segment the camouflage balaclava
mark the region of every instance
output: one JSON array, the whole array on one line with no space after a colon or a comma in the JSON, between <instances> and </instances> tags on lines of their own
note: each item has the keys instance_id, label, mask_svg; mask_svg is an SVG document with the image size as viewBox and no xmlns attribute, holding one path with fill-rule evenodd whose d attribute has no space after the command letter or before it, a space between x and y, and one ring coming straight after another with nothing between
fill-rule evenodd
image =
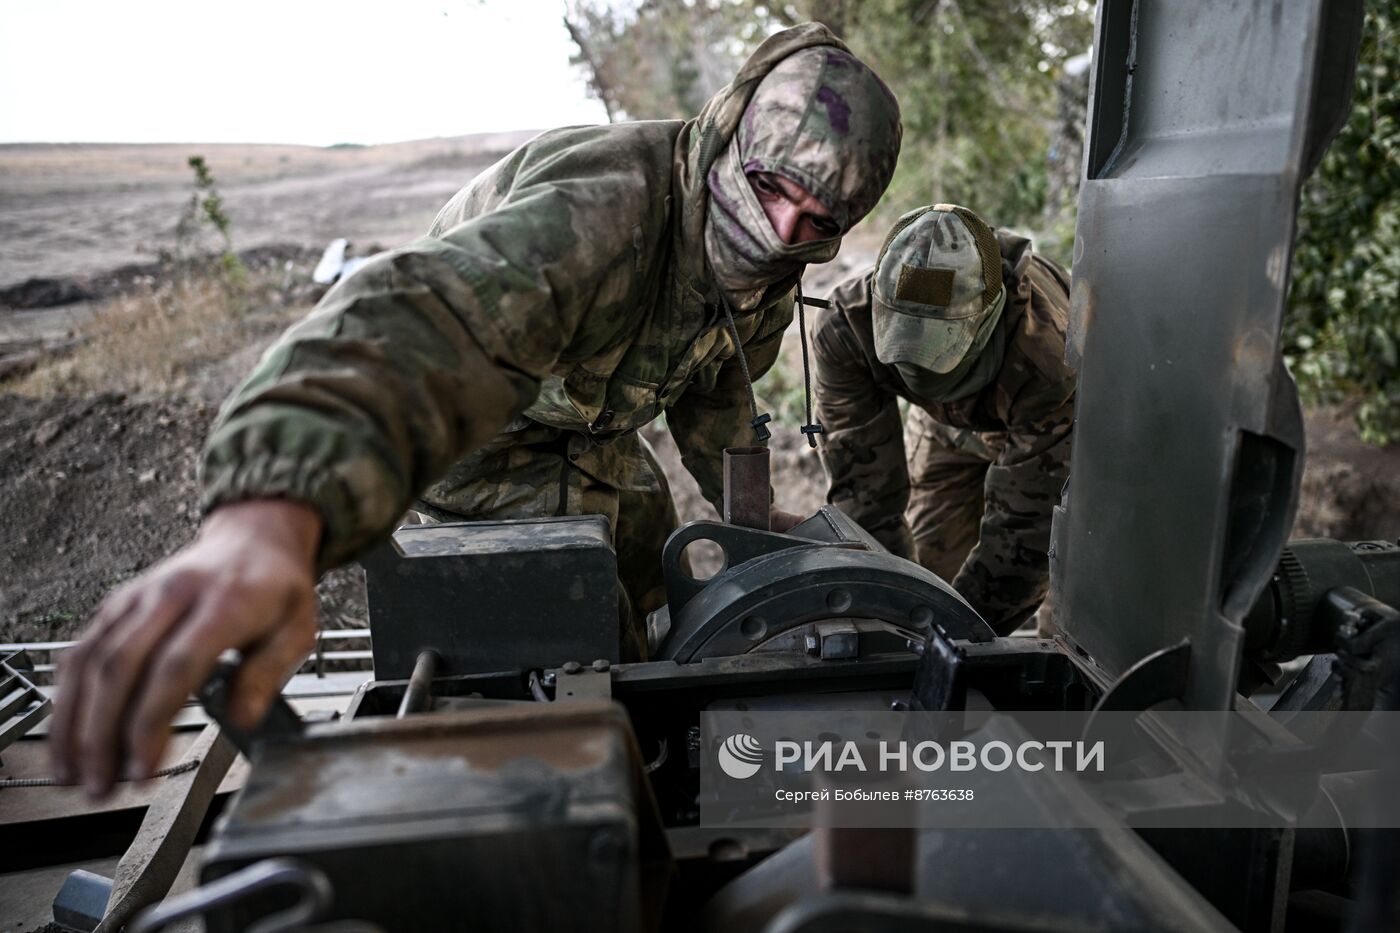
<instances>
[{"instance_id":1,"label":"camouflage balaclava","mask_svg":"<svg viewBox=\"0 0 1400 933\"><path fill-rule=\"evenodd\" d=\"M756 86L733 137L715 160L706 178L710 201L704 232L704 249L712 275L738 309L755 308L768 286L800 273L806 263L830 261L837 253L841 237L875 206L893 174L902 132L896 100L876 74L846 50L834 46L816 46L798 50L779 61ZM773 173L800 185L827 208L842 234L809 243L785 244L773 229L747 178L749 172Z\"/></svg>"},{"instance_id":2,"label":"camouflage balaclava","mask_svg":"<svg viewBox=\"0 0 1400 933\"><path fill-rule=\"evenodd\" d=\"M940 204L906 213L891 230L877 261L873 284L872 319L876 358L896 369L904 383L919 400L932 403L953 401L977 393L997 376L1004 357L1004 329L999 327L1006 300L1000 252L994 233L977 215L962 207Z\"/></svg>"}]
</instances>

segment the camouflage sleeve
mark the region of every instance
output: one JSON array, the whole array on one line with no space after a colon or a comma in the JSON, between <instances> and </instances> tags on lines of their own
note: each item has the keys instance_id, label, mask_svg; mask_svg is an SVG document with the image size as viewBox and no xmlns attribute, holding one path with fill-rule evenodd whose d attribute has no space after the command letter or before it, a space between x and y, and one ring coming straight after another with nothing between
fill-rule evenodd
<instances>
[{"instance_id":1,"label":"camouflage sleeve","mask_svg":"<svg viewBox=\"0 0 1400 933\"><path fill-rule=\"evenodd\" d=\"M985 503L978 542L951 583L1001 635L1009 634L1029 618L1043 601L1048 587L1048 553L1052 515L1068 476L1076 378L1064 361L1064 323L1067 313L1068 291L1031 276L1035 292L1027 317L1027 328L1012 347L996 388L996 413L1008 425L1006 446L988 470L985 482Z\"/></svg>"},{"instance_id":2,"label":"camouflage sleeve","mask_svg":"<svg viewBox=\"0 0 1400 933\"><path fill-rule=\"evenodd\" d=\"M631 224L588 224L584 209L567 188L537 190L435 237L380 255L327 293L314 311L277 342L223 407L206 447L201 468L202 503L206 512L226 503L255 498L291 498L314 506L325 523L318 565L323 570L353 558L390 530L417 493L459 457L490 440L537 396L540 383L567 345L597 293L619 287L609 277L629 269L631 240L604 230L631 230ZM612 211L633 207L623 192L612 199Z\"/></svg>"},{"instance_id":3,"label":"camouflage sleeve","mask_svg":"<svg viewBox=\"0 0 1400 933\"><path fill-rule=\"evenodd\" d=\"M909 499L910 484L897 397L880 389L841 309L842 302L868 300L868 276L864 283L841 286L833 295L833 307L822 310L813 329L814 391L817 416L824 429L820 451L829 482L827 501L841 509L897 556L913 560L915 552L912 537L904 516Z\"/></svg>"},{"instance_id":4,"label":"camouflage sleeve","mask_svg":"<svg viewBox=\"0 0 1400 933\"><path fill-rule=\"evenodd\" d=\"M703 496L722 514L723 484L723 451L725 447L752 446L756 443L747 386L736 358L727 359L711 374L701 374L666 413L666 423L681 454L683 464L695 479ZM771 369L778 357L784 332L792 317L792 298L784 296L769 308L753 327L753 334L745 340L743 320L737 322L751 379L756 382Z\"/></svg>"}]
</instances>

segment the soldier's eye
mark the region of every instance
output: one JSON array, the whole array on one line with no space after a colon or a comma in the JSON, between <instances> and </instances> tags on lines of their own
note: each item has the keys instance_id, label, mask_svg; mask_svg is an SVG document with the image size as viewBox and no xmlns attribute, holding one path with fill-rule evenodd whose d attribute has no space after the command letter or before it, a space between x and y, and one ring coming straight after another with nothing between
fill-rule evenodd
<instances>
[{"instance_id":1,"label":"soldier's eye","mask_svg":"<svg viewBox=\"0 0 1400 933\"><path fill-rule=\"evenodd\" d=\"M829 218L815 217L810 221L813 228L824 237L834 237L840 234L840 227L835 221Z\"/></svg>"},{"instance_id":2,"label":"soldier's eye","mask_svg":"<svg viewBox=\"0 0 1400 933\"><path fill-rule=\"evenodd\" d=\"M751 185L756 192L763 195L774 196L781 196L782 192L775 183L770 180L767 176L760 174L754 174L749 177Z\"/></svg>"}]
</instances>

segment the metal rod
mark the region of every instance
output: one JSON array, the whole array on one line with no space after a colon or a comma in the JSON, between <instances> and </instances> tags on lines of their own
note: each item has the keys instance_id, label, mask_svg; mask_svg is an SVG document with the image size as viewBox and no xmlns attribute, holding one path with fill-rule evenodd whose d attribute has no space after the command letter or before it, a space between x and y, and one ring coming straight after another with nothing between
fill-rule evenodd
<instances>
[{"instance_id":1,"label":"metal rod","mask_svg":"<svg viewBox=\"0 0 1400 933\"><path fill-rule=\"evenodd\" d=\"M48 652L65 650L79 643L75 639L65 641L56 641L0 644L0 655L10 654L16 651ZM370 628L338 629L322 631L318 637L324 641L336 641L360 639L368 639L370 635ZM328 658L334 657L328 654Z\"/></svg>"},{"instance_id":2,"label":"metal rod","mask_svg":"<svg viewBox=\"0 0 1400 933\"><path fill-rule=\"evenodd\" d=\"M396 718L403 718L409 714L427 711L432 705L432 681L435 675L440 657L433 650L425 650L418 655L403 698L396 714Z\"/></svg>"},{"instance_id":3,"label":"metal rod","mask_svg":"<svg viewBox=\"0 0 1400 933\"><path fill-rule=\"evenodd\" d=\"M539 671L533 670L529 672L528 682L530 691L535 701L540 702L552 702L553 698L545 691Z\"/></svg>"},{"instance_id":4,"label":"metal rod","mask_svg":"<svg viewBox=\"0 0 1400 933\"><path fill-rule=\"evenodd\" d=\"M771 488L770 483L770 453L767 447L739 447L725 449L723 453L723 520L729 524L768 531L770 527Z\"/></svg>"}]
</instances>

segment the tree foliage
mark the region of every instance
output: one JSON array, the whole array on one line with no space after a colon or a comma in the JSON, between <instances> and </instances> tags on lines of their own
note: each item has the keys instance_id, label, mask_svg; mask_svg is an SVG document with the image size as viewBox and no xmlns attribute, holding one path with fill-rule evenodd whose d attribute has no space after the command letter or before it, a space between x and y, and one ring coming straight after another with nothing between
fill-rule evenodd
<instances>
[{"instance_id":1,"label":"tree foliage","mask_svg":"<svg viewBox=\"0 0 1400 933\"><path fill-rule=\"evenodd\" d=\"M1004 225L1016 225L1049 234L1054 243L1041 243L1066 260L1072 240L1074 189L1079 167L1087 76L1067 76L1064 62L1090 48L1093 10L1089 0L803 0L774 4L752 0L571 0L564 15L593 94L603 101L612 119L689 118L731 77L746 55L772 31L806 21L822 21L852 46L887 82L901 102L905 136L899 168L875 221L883 224L910 206L938 200L965 204Z\"/></svg>"},{"instance_id":2,"label":"tree foliage","mask_svg":"<svg viewBox=\"0 0 1400 933\"><path fill-rule=\"evenodd\" d=\"M602 0L572 0L566 5L565 24L578 50L572 61L584 68L591 94L602 102L611 120L636 119L687 119L696 115L707 99L729 81L750 50L763 38L754 22L749 22L743 5L731 2L686 2L682 0L641 0L637 2L606 2Z\"/></svg>"},{"instance_id":3,"label":"tree foliage","mask_svg":"<svg viewBox=\"0 0 1400 933\"><path fill-rule=\"evenodd\" d=\"M1378 444L1400 439L1400 214L1400 93L1395 82L1400 69L1400 0L1370 0L1367 11L1350 117L1304 188L1299 211L1288 316L1285 329L1286 355L1306 397L1327 401L1359 396L1358 419L1364 438Z\"/></svg>"},{"instance_id":4,"label":"tree foliage","mask_svg":"<svg viewBox=\"0 0 1400 933\"><path fill-rule=\"evenodd\" d=\"M932 201L962 203L999 224L1058 233L1061 258L1067 259L1073 228L1074 182L1079 172L1086 77L1066 74L1066 60L1088 50L1093 28L1089 3L1058 0L873 0L848 6L843 37L888 81L901 103L905 137L897 174L886 197L887 214ZM1074 116L1067 122L1059 118L1066 105Z\"/></svg>"},{"instance_id":5,"label":"tree foliage","mask_svg":"<svg viewBox=\"0 0 1400 933\"><path fill-rule=\"evenodd\" d=\"M905 135L898 171L871 223L881 227L912 206L938 201L965 204L998 225L1030 231L1041 251L1070 264L1086 115L1093 4L1086 0L569 0L565 19L579 49L576 58L613 119L688 118L725 82L752 48L777 29L812 19L827 24L885 79L901 102ZM1400 0L1369 0L1352 115L1303 191L1285 336L1287 359L1308 399L1360 399L1359 420L1365 437L1377 443L1400 438L1400 91L1395 80L1400 69Z\"/></svg>"}]
</instances>

